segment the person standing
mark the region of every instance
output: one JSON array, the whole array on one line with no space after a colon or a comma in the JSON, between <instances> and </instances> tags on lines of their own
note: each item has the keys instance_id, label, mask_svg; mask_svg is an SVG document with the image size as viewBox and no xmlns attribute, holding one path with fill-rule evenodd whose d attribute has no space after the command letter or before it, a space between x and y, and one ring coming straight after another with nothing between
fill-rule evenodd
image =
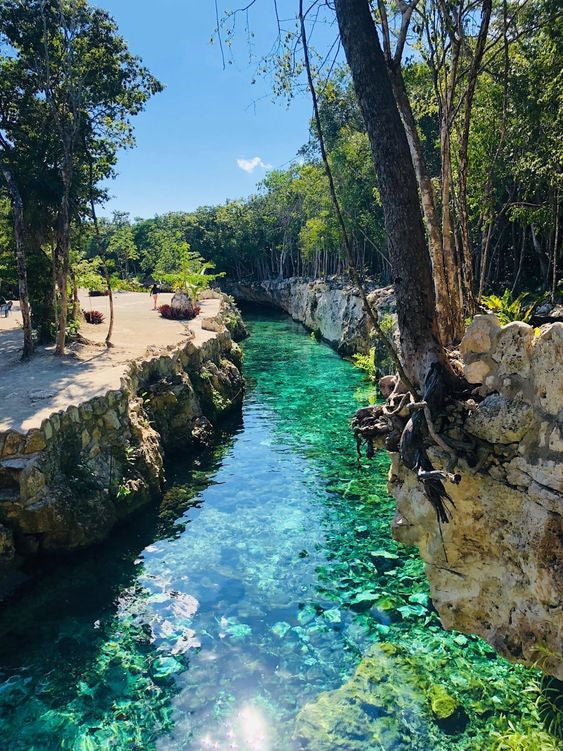
<instances>
[{"instance_id":1,"label":"person standing","mask_svg":"<svg viewBox=\"0 0 563 751\"><path fill-rule=\"evenodd\" d=\"M152 286L149 294L152 295L154 304L153 306L153 310L157 310L157 303L159 290L157 285L156 283L152 285Z\"/></svg>"}]
</instances>

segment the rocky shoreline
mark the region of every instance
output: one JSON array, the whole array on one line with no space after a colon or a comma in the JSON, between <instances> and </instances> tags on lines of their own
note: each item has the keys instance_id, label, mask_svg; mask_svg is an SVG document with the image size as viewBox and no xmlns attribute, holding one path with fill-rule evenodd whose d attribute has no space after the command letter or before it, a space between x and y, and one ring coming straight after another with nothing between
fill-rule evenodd
<instances>
[{"instance_id":1,"label":"rocky shoreline","mask_svg":"<svg viewBox=\"0 0 563 751\"><path fill-rule=\"evenodd\" d=\"M563 395L560 368L563 357L563 323L554 323L536 329L520 321L501 327L493 315L477 316L461 343L461 357L466 377L478 390L475 408L469 415L453 415L449 431L454 441L466 433L480 442L479 465L471 468L462 459L458 470L462 476L460 485L447 485L456 506L451 523L443 526L443 545L435 514L422 493L416 477L402 465L398 455L393 453L388 487L398 506L391 532L400 543L417 546L424 561L434 604L445 627L481 636L506 658L539 668L563 679L562 647L563 621L563 463L563 431L561 422ZM350 283L334 280L287 279L232 286L231 291L239 300L275 305L320 334L342 354L365 353L373 344L357 290ZM394 313L392 289L370 289L370 297L382 315ZM431 454L436 467L444 470L450 458L434 446ZM448 552L448 563L444 560L444 544Z\"/></svg>"},{"instance_id":2,"label":"rocky shoreline","mask_svg":"<svg viewBox=\"0 0 563 751\"><path fill-rule=\"evenodd\" d=\"M201 342L189 340L130 362L119 388L54 413L37 428L21 433L13 429L0 434L0 586L8 592L21 577L19 570L24 562L41 554L76 550L103 540L117 523L160 494L164 480L164 460L167 453L193 449L210 442L215 425L229 412L242 404L244 382L240 372L241 354L229 331L239 338L245 333L237 309L226 298L221 301L218 315L202 319L201 328L211 333Z\"/></svg>"},{"instance_id":3,"label":"rocky shoreline","mask_svg":"<svg viewBox=\"0 0 563 751\"><path fill-rule=\"evenodd\" d=\"M237 301L274 306L288 313L295 320L300 322L331 345L343 356L368 353L377 343L371 335L372 327L365 313L359 292L352 282L334 277L326 279L310 279L296 277L287 279L247 283L229 283L224 286ZM378 287L372 282L366 282L368 298L382 319L386 318L390 328L396 330L396 303L392 287Z\"/></svg>"}]
</instances>

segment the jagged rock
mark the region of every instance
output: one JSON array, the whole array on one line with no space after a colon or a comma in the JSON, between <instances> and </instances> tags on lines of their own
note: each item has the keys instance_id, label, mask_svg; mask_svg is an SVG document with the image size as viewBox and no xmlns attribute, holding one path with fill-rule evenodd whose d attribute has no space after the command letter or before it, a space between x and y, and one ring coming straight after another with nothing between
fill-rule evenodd
<instances>
[{"instance_id":1,"label":"jagged rock","mask_svg":"<svg viewBox=\"0 0 563 751\"><path fill-rule=\"evenodd\" d=\"M460 350L462 356L466 359L468 354L481 354L488 353L491 349L501 328L497 318L493 315L476 315L467 330L461 344Z\"/></svg>"},{"instance_id":2,"label":"jagged rock","mask_svg":"<svg viewBox=\"0 0 563 751\"><path fill-rule=\"evenodd\" d=\"M526 323L516 321L503 326L496 339L496 344L491 353L493 359L498 363L498 372L500 377L515 374L522 378L526 377L529 373L530 365L530 358L534 341L534 329Z\"/></svg>"},{"instance_id":3,"label":"jagged rock","mask_svg":"<svg viewBox=\"0 0 563 751\"><path fill-rule=\"evenodd\" d=\"M479 384L484 383L491 370L489 364L483 360L478 360L464 365L464 373L468 382L472 384Z\"/></svg>"},{"instance_id":4,"label":"jagged rock","mask_svg":"<svg viewBox=\"0 0 563 751\"><path fill-rule=\"evenodd\" d=\"M227 289L236 299L279 307L335 347L339 353L346 356L357 353L368 353L371 347L379 345L371 338L371 324L365 313L363 304L358 291L351 282L346 282L341 279L313 280L296 277L290 279L270 280L246 284L242 283L230 283ZM387 315L391 323L390 335L398 344L398 328L396 322L396 303L392 287L383 288L367 283L369 300L382 318ZM381 356L387 355L382 349Z\"/></svg>"},{"instance_id":5,"label":"jagged rock","mask_svg":"<svg viewBox=\"0 0 563 751\"><path fill-rule=\"evenodd\" d=\"M202 329L209 331L215 332L219 332L225 330L225 326L222 320L217 317L207 317L202 319L201 324Z\"/></svg>"},{"instance_id":6,"label":"jagged rock","mask_svg":"<svg viewBox=\"0 0 563 751\"><path fill-rule=\"evenodd\" d=\"M183 292L176 292L173 296L171 302L171 307L182 312L191 313L193 309L193 302L189 295Z\"/></svg>"},{"instance_id":7,"label":"jagged rock","mask_svg":"<svg viewBox=\"0 0 563 751\"><path fill-rule=\"evenodd\" d=\"M556 416L563 407L563 379L562 374L563 352L563 323L555 323L545 329L535 343L531 359L532 376L534 392L537 396L539 406L546 412Z\"/></svg>"},{"instance_id":8,"label":"jagged rock","mask_svg":"<svg viewBox=\"0 0 563 751\"><path fill-rule=\"evenodd\" d=\"M462 479L459 485L446 485L455 505L450 522L438 527L434 511L423 493L416 477L394 455L389 478L389 489L398 504L392 529L395 539L407 545L417 545L425 564L434 604L445 627L480 635L508 659L538 666L546 672L563 678L563 474L561 425L557 418L563 408L563 380L560 373L563 356L563 324L556 323L544 328L539 337L531 326L518 322L501 327L492 316L476 316L461 344L466 376L470 382L483 384L478 392L485 398L454 424L453 434L462 424L467 437L474 436L490 444L490 454L485 446L478 472L461 460L457 467ZM430 454L435 469L445 469L449 458L434 448Z\"/></svg>"},{"instance_id":9,"label":"jagged rock","mask_svg":"<svg viewBox=\"0 0 563 751\"><path fill-rule=\"evenodd\" d=\"M465 423L465 430L471 434L494 444L498 443L503 444L518 442L526 435L533 422L533 413L530 403L508 399L499 394L493 394L488 396L480 403L478 408L470 413Z\"/></svg>"},{"instance_id":10,"label":"jagged rock","mask_svg":"<svg viewBox=\"0 0 563 751\"><path fill-rule=\"evenodd\" d=\"M393 526L393 534L400 542L417 545L425 564L433 602L445 627L482 636L507 658L540 665L545 671L563 677L561 658L561 635L563 631L563 557L561 516L530 498L526 488L512 487L484 472L475 474L464 463L459 469L463 478L459 485L447 485L455 506L451 521L442 525L443 545L434 512L423 493L414 474L396 462L395 481L390 487L400 514L406 521L401 527ZM436 454L433 458L435 468L444 468L446 458Z\"/></svg>"}]
</instances>

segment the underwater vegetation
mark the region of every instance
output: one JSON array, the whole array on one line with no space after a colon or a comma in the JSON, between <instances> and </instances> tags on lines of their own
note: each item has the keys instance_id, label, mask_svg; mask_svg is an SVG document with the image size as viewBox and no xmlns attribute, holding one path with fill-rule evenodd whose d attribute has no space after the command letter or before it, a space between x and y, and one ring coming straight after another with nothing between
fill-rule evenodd
<instances>
[{"instance_id":1,"label":"underwater vegetation","mask_svg":"<svg viewBox=\"0 0 563 751\"><path fill-rule=\"evenodd\" d=\"M105 749L154 751L289 751L293 749L359 751L494 751L557 748L552 710L546 711L537 672L505 662L481 639L443 630L432 606L421 562L414 550L397 547L388 531L394 507L386 492L387 457L359 466L348 419L373 391L360 372L283 315L249 316L252 335L244 344L248 391L242 423L236 421L212 450L168 467L169 487L159 507L144 512L103 545L70 561L49 564L20 600L7 605L0 614L0 748L4 751L95 751Z\"/></svg>"}]
</instances>

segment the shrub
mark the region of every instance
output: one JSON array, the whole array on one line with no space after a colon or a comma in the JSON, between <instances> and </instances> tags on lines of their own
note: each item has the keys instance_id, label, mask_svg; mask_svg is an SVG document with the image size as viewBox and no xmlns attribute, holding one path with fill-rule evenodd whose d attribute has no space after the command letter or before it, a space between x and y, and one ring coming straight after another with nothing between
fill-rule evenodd
<instances>
[{"instance_id":1,"label":"shrub","mask_svg":"<svg viewBox=\"0 0 563 751\"><path fill-rule=\"evenodd\" d=\"M100 311L96 310L92 310L88 311L84 310L83 312L86 322L92 324L98 325L103 323L105 317Z\"/></svg>"},{"instance_id":2,"label":"shrub","mask_svg":"<svg viewBox=\"0 0 563 751\"><path fill-rule=\"evenodd\" d=\"M171 320L190 320L196 317L199 313L201 309L199 305L192 305L188 308L178 309L180 308L173 308L170 304L165 304L158 308L161 317Z\"/></svg>"},{"instance_id":3,"label":"shrub","mask_svg":"<svg viewBox=\"0 0 563 751\"><path fill-rule=\"evenodd\" d=\"M375 382L377 373L375 358L375 348L371 347L368 354L361 354L357 353L352 356L353 364L364 371L370 379Z\"/></svg>"},{"instance_id":4,"label":"shrub","mask_svg":"<svg viewBox=\"0 0 563 751\"><path fill-rule=\"evenodd\" d=\"M113 275L111 282L112 289L117 292L123 292L127 291L134 292L143 292L145 289L141 282L134 277L129 277L125 279L121 279Z\"/></svg>"},{"instance_id":5,"label":"shrub","mask_svg":"<svg viewBox=\"0 0 563 751\"><path fill-rule=\"evenodd\" d=\"M522 321L527 322L531 316L535 303L528 304L531 296L527 293L522 293L513 299L511 292L507 288L501 296L493 294L489 295L483 295L481 298L481 304L489 311L495 314L502 326L514 321Z\"/></svg>"}]
</instances>

